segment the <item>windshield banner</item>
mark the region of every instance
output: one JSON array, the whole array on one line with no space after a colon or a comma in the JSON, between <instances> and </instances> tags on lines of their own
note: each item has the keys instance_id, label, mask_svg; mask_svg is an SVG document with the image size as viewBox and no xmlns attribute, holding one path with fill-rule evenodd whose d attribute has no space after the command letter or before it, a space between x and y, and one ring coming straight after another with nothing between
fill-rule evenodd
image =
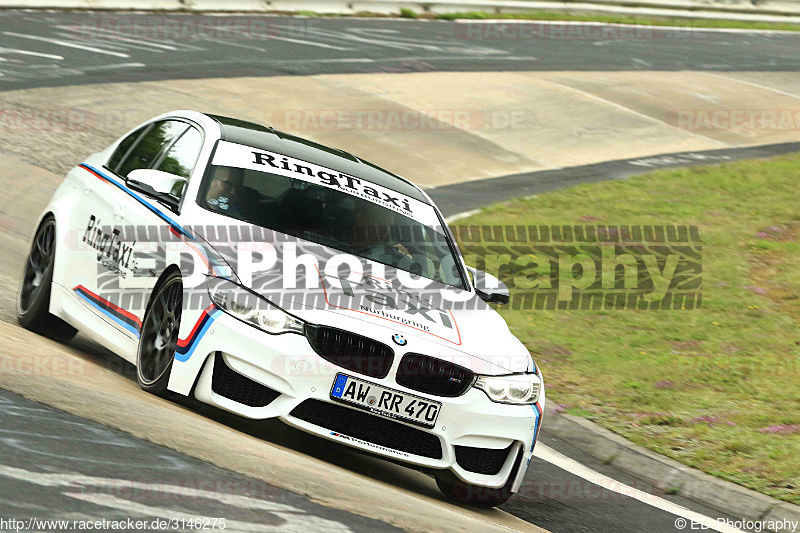
<instances>
[{"instance_id":1,"label":"windshield banner","mask_svg":"<svg viewBox=\"0 0 800 533\"><path fill-rule=\"evenodd\" d=\"M220 140L213 160L212 165L236 167L275 174L336 190L373 203L423 224L438 232L443 233L442 227L432 206L380 185L332 169L280 154Z\"/></svg>"}]
</instances>

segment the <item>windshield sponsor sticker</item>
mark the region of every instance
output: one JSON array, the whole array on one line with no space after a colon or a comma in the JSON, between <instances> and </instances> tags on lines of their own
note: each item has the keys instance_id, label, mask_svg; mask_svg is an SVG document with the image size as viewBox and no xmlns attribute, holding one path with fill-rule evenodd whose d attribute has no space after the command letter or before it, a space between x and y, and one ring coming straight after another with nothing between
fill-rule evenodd
<instances>
[{"instance_id":1,"label":"windshield sponsor sticker","mask_svg":"<svg viewBox=\"0 0 800 533\"><path fill-rule=\"evenodd\" d=\"M361 282L357 283L343 278L319 273L327 305L334 308L350 311L395 323L458 345L462 344L460 332L454 316L449 309L436 307L428 298L385 280L364 274Z\"/></svg>"},{"instance_id":2,"label":"windshield sponsor sticker","mask_svg":"<svg viewBox=\"0 0 800 533\"><path fill-rule=\"evenodd\" d=\"M375 204L417 221L439 232L444 233L433 207L425 203L369 181L325 167L281 154L220 140L212 164L217 165L235 167L276 174L320 186L336 190Z\"/></svg>"}]
</instances>

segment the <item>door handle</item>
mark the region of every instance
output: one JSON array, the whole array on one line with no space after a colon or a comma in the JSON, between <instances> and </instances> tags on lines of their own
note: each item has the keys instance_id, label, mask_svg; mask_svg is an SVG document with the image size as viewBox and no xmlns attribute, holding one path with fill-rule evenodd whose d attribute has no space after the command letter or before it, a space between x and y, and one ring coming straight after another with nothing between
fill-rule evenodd
<instances>
[{"instance_id":1,"label":"door handle","mask_svg":"<svg viewBox=\"0 0 800 533\"><path fill-rule=\"evenodd\" d=\"M113 212L115 220L120 221L124 219L126 214L125 209L123 205L118 205L114 208Z\"/></svg>"}]
</instances>

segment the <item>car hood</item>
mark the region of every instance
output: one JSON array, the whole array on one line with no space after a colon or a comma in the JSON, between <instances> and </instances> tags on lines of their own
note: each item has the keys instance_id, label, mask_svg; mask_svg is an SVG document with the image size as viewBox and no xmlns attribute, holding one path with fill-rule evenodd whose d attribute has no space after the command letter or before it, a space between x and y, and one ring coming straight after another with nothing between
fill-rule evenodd
<instances>
[{"instance_id":1,"label":"car hood","mask_svg":"<svg viewBox=\"0 0 800 533\"><path fill-rule=\"evenodd\" d=\"M273 239L247 244L248 251L236 253L236 261L226 261L236 273L239 282L302 320L315 324L338 328L369 337L389 345L398 352L405 350L462 362L467 355L471 368L479 373L496 374L531 371L533 367L531 356L523 344L511 333L502 317L472 291L456 290L449 286L428 280L424 288L411 288L408 283L397 282L398 278L403 279L403 271L359 257L359 267L340 269L331 268L331 258L347 255L335 249L272 231Z\"/></svg>"},{"instance_id":2,"label":"car hood","mask_svg":"<svg viewBox=\"0 0 800 533\"><path fill-rule=\"evenodd\" d=\"M530 353L511 332L502 317L472 292L464 302L431 302L430 289L423 291L382 287L374 283L374 278L363 274L359 284L346 281L340 286L341 279L321 274L319 289L306 289L302 294L287 292L278 295L273 291L256 291L270 300L307 322L343 329L378 340L398 351L406 350L453 360L464 360L459 355L466 355L479 359L470 362L469 367L479 373L525 372L532 369Z\"/></svg>"}]
</instances>

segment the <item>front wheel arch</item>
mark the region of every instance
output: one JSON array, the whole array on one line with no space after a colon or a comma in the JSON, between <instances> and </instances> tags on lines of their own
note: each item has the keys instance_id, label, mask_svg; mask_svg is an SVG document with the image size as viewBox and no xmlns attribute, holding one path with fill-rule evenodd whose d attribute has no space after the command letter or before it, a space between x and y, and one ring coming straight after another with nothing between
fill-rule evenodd
<instances>
[{"instance_id":1,"label":"front wheel arch","mask_svg":"<svg viewBox=\"0 0 800 533\"><path fill-rule=\"evenodd\" d=\"M183 288L181 271L174 265L170 265L161 275L149 297L142 323L136 359L137 373L137 380L141 388L156 395L165 397L169 394L167 389L178 339L183 301ZM172 284L179 285L173 291Z\"/></svg>"},{"instance_id":2,"label":"front wheel arch","mask_svg":"<svg viewBox=\"0 0 800 533\"><path fill-rule=\"evenodd\" d=\"M148 296L145 307L145 313L149 308L151 304L153 297L171 274L175 272L181 275L181 272L178 266L174 264L171 264L162 272L157 281L153 289Z\"/></svg>"}]
</instances>

